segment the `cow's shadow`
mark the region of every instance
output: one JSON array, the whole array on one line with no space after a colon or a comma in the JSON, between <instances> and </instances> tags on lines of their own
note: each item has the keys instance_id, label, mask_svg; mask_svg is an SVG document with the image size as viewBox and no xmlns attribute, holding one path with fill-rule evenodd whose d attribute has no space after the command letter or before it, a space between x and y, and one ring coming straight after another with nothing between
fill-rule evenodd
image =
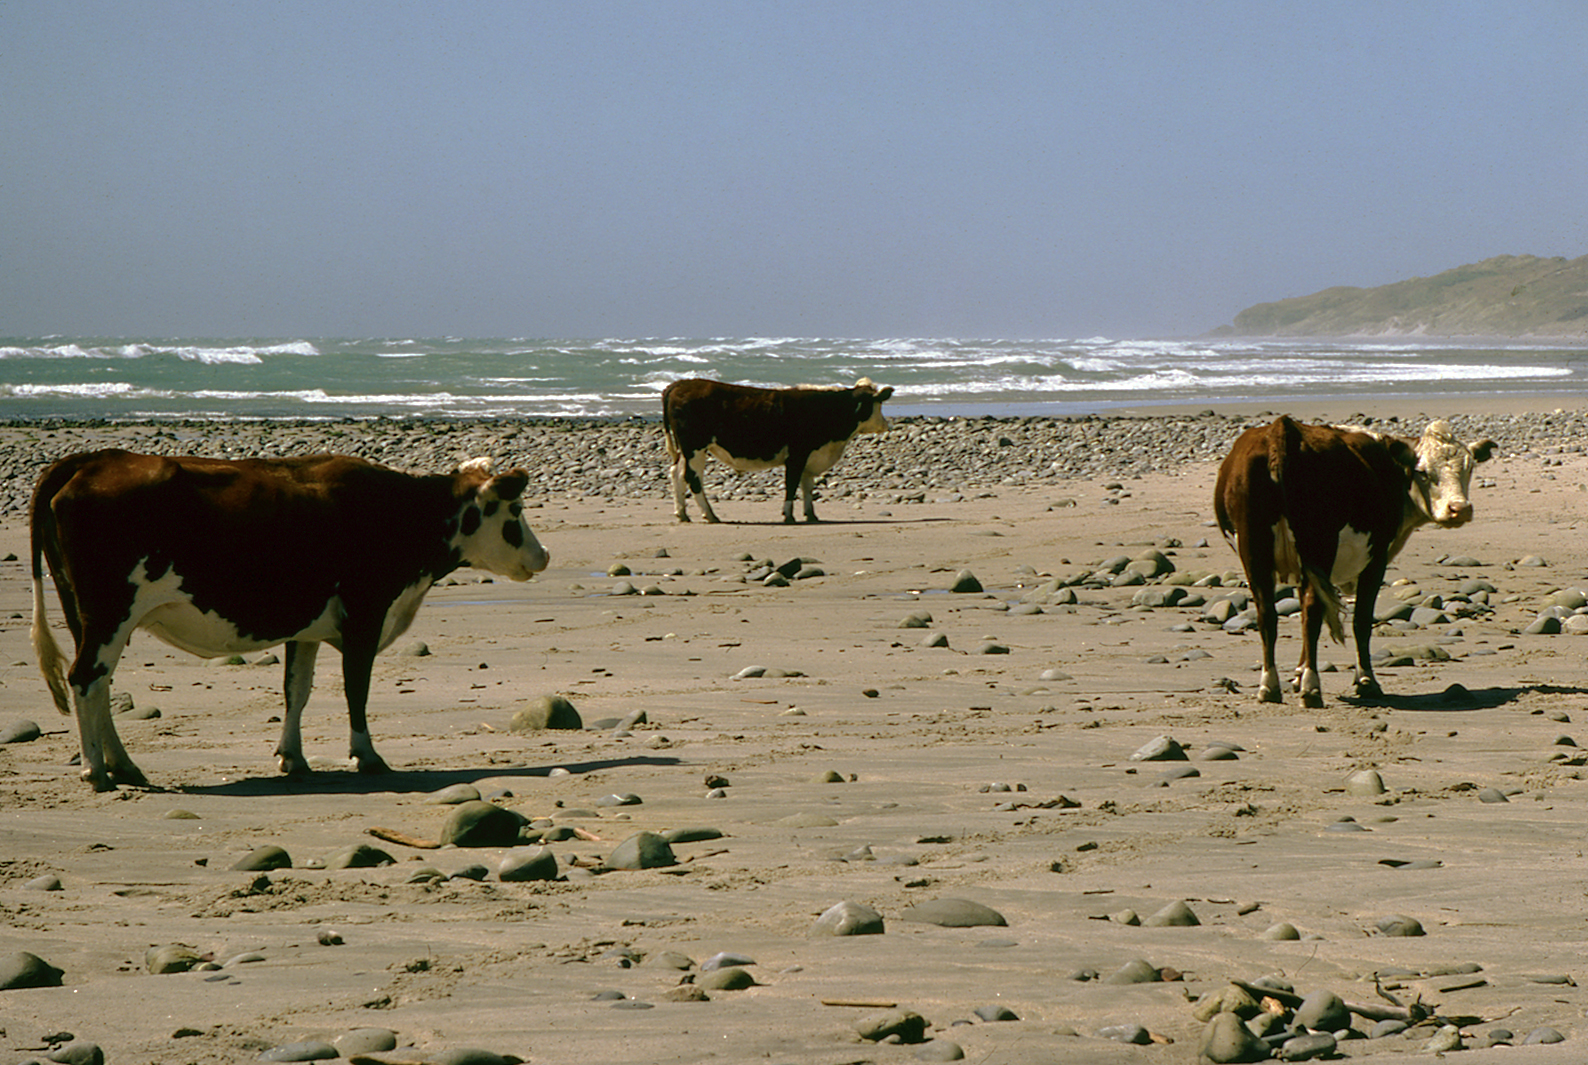
<instances>
[{"instance_id":1,"label":"cow's shadow","mask_svg":"<svg viewBox=\"0 0 1588 1065\"><path fill-rule=\"evenodd\" d=\"M472 784L482 779L498 780L550 776L553 765L447 769L395 769L376 774L363 774L350 769L321 769L302 777L260 775L231 780L221 784L181 786L170 791L183 794L229 796L270 796L294 794L409 794L434 792L456 784ZM642 766L676 766L684 764L682 759L674 757L637 756L580 763L558 763L576 775L606 769Z\"/></svg>"},{"instance_id":2,"label":"cow's shadow","mask_svg":"<svg viewBox=\"0 0 1588 1065\"><path fill-rule=\"evenodd\" d=\"M1341 702L1364 708L1386 708L1399 711L1454 713L1491 709L1511 704L1528 694L1576 696L1588 695L1588 688L1544 684L1467 689L1460 685L1453 685L1443 691L1410 695L1386 694L1374 697L1341 696Z\"/></svg>"}]
</instances>

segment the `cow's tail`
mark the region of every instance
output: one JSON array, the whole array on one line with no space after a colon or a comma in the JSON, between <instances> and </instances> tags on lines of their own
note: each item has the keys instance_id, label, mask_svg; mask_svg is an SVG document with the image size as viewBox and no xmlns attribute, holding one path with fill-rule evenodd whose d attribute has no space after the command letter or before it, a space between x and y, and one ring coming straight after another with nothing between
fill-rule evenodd
<instances>
[{"instance_id":1,"label":"cow's tail","mask_svg":"<svg viewBox=\"0 0 1588 1065\"><path fill-rule=\"evenodd\" d=\"M1288 416L1282 416L1270 426L1267 447L1270 477L1278 492L1282 516L1294 537L1297 523L1291 519L1296 510L1292 486L1293 478L1287 476L1287 468L1295 463L1302 449L1301 427ZM1309 563L1298 546L1297 555L1302 577L1315 597L1324 606L1324 618L1331 638L1337 643L1344 643L1344 631L1341 619L1342 602L1330 576Z\"/></svg>"},{"instance_id":2,"label":"cow's tail","mask_svg":"<svg viewBox=\"0 0 1588 1065\"><path fill-rule=\"evenodd\" d=\"M666 446L670 461L676 463L680 457L682 452L677 441L676 430L673 421L672 406L665 391L663 397L662 424Z\"/></svg>"},{"instance_id":3,"label":"cow's tail","mask_svg":"<svg viewBox=\"0 0 1588 1065\"><path fill-rule=\"evenodd\" d=\"M46 593L44 586L44 555L46 543L56 535L53 515L48 504L45 482L41 481L32 503L30 518L33 612L31 636L38 666L59 712L66 716L71 713L66 674L66 658L48 626Z\"/></svg>"}]
</instances>

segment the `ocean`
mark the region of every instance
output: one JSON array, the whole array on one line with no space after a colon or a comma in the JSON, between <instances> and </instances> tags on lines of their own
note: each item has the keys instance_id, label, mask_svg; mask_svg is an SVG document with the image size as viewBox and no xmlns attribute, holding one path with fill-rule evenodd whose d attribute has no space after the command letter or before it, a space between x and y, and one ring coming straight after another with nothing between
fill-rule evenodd
<instances>
[{"instance_id":1,"label":"ocean","mask_svg":"<svg viewBox=\"0 0 1588 1065\"><path fill-rule=\"evenodd\" d=\"M0 419L276 419L544 417L658 417L660 391L672 380L693 375L766 386L851 384L863 375L897 390L887 409L892 415L1072 415L1163 404L1404 397L1420 400L1445 395L1559 394L1564 406L1588 396L1588 346L1544 341L1261 339L1124 340L1105 338L1038 340L728 338L579 340L420 338L373 339L261 338L215 340L51 336L0 339Z\"/></svg>"}]
</instances>

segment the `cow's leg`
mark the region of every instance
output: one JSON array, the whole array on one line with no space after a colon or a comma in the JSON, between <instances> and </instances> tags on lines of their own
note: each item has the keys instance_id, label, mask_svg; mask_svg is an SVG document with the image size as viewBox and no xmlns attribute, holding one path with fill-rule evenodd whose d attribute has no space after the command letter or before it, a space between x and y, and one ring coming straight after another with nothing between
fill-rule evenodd
<instances>
[{"instance_id":1,"label":"cow's leg","mask_svg":"<svg viewBox=\"0 0 1588 1065\"><path fill-rule=\"evenodd\" d=\"M280 772L293 777L301 777L309 774L310 768L303 754L301 735L301 715L312 691L315 662L320 645L319 641L291 641L286 644L283 687L285 708L280 739L276 751Z\"/></svg>"},{"instance_id":2,"label":"cow's leg","mask_svg":"<svg viewBox=\"0 0 1588 1065\"><path fill-rule=\"evenodd\" d=\"M368 730L366 713L373 665L378 647L378 633L364 634L344 629L342 650L344 686L349 714L350 740L350 755L359 773L371 774L388 772L389 767L375 751Z\"/></svg>"},{"instance_id":3,"label":"cow's leg","mask_svg":"<svg viewBox=\"0 0 1588 1065\"><path fill-rule=\"evenodd\" d=\"M803 474L800 481L804 507L805 522L814 523L818 521L814 508L814 484L817 477L807 469Z\"/></svg>"},{"instance_id":4,"label":"cow's leg","mask_svg":"<svg viewBox=\"0 0 1588 1065\"><path fill-rule=\"evenodd\" d=\"M714 511L706 495L702 476L707 456L705 450L686 455L684 477L688 487L702 511L704 520L710 523L718 523L720 520Z\"/></svg>"},{"instance_id":5,"label":"cow's leg","mask_svg":"<svg viewBox=\"0 0 1588 1065\"><path fill-rule=\"evenodd\" d=\"M669 475L674 498L676 520L688 523L686 483L687 473L687 458L681 450L673 459L669 469Z\"/></svg>"},{"instance_id":6,"label":"cow's leg","mask_svg":"<svg viewBox=\"0 0 1588 1065\"><path fill-rule=\"evenodd\" d=\"M1380 698L1383 692L1374 675L1371 663L1370 641L1374 624L1376 596L1382 584L1388 563L1387 557L1382 561L1372 560L1358 577L1356 597L1353 607L1352 629L1356 647L1358 667L1354 690L1357 696L1367 698Z\"/></svg>"},{"instance_id":7,"label":"cow's leg","mask_svg":"<svg viewBox=\"0 0 1588 1065\"><path fill-rule=\"evenodd\" d=\"M1303 622L1303 649L1298 671L1297 686L1303 706L1309 708L1322 708L1324 704L1317 664L1317 648L1327 605L1315 591L1310 581L1305 581L1301 590Z\"/></svg>"},{"instance_id":8,"label":"cow's leg","mask_svg":"<svg viewBox=\"0 0 1588 1065\"><path fill-rule=\"evenodd\" d=\"M1261 646L1262 664L1259 697L1261 702L1282 703L1283 699L1275 657L1277 638L1273 557L1274 545L1272 538L1264 535L1268 530L1255 529L1237 544L1257 617Z\"/></svg>"},{"instance_id":9,"label":"cow's leg","mask_svg":"<svg viewBox=\"0 0 1588 1065\"><path fill-rule=\"evenodd\" d=\"M785 497L783 505L783 520L785 524L795 523L794 512L794 505L796 494L805 478L806 455L791 452L785 465ZM816 518L808 489L805 499L805 512L807 522L816 522Z\"/></svg>"},{"instance_id":10,"label":"cow's leg","mask_svg":"<svg viewBox=\"0 0 1588 1065\"><path fill-rule=\"evenodd\" d=\"M111 633L99 633L90 625L84 628L84 635L68 675L80 737L82 765L81 776L97 791L114 791L118 784L147 786L147 779L134 763L121 742L109 710L111 677L130 636L130 626Z\"/></svg>"}]
</instances>

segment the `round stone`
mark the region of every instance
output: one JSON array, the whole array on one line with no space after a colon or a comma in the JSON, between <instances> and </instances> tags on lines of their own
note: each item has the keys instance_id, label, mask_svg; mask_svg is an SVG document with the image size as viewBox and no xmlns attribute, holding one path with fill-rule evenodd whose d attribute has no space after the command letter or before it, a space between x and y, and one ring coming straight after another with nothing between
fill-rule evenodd
<instances>
[{"instance_id":1,"label":"round stone","mask_svg":"<svg viewBox=\"0 0 1588 1065\"><path fill-rule=\"evenodd\" d=\"M521 815L484 801L469 801L456 806L441 829L440 842L461 847L510 847L518 842L519 830L524 821Z\"/></svg>"},{"instance_id":2,"label":"round stone","mask_svg":"<svg viewBox=\"0 0 1588 1065\"><path fill-rule=\"evenodd\" d=\"M662 836L653 832L643 831L632 836L620 843L606 860L605 867L612 870L635 870L671 866L678 862L670 846Z\"/></svg>"},{"instance_id":3,"label":"round stone","mask_svg":"<svg viewBox=\"0 0 1588 1065\"><path fill-rule=\"evenodd\" d=\"M23 951L0 957L0 990L52 987L62 986L63 971L55 967L36 955Z\"/></svg>"},{"instance_id":4,"label":"round stone","mask_svg":"<svg viewBox=\"0 0 1588 1065\"><path fill-rule=\"evenodd\" d=\"M1007 921L1000 913L979 903L963 899L941 898L908 907L900 915L900 920L949 927L1007 926Z\"/></svg>"},{"instance_id":5,"label":"round stone","mask_svg":"<svg viewBox=\"0 0 1588 1065\"><path fill-rule=\"evenodd\" d=\"M832 906L820 916L811 930L811 936L828 935L837 936L883 934L885 930L883 918L871 907L853 901L843 901Z\"/></svg>"},{"instance_id":6,"label":"round stone","mask_svg":"<svg viewBox=\"0 0 1588 1065\"><path fill-rule=\"evenodd\" d=\"M1222 1012L1212 1018L1202 1032L1199 1042L1200 1057L1212 1063L1247 1063L1265 1060L1269 1055L1269 1046L1250 1031L1235 1013Z\"/></svg>"},{"instance_id":7,"label":"round stone","mask_svg":"<svg viewBox=\"0 0 1588 1065\"><path fill-rule=\"evenodd\" d=\"M283 848L273 845L267 845L256 849L233 864L230 868L235 871L267 871L292 867L292 861L289 854Z\"/></svg>"},{"instance_id":8,"label":"round stone","mask_svg":"<svg viewBox=\"0 0 1588 1065\"><path fill-rule=\"evenodd\" d=\"M558 865L554 853L547 847L517 848L504 857L498 869L498 878L505 882L548 881L557 879Z\"/></svg>"},{"instance_id":9,"label":"round stone","mask_svg":"<svg viewBox=\"0 0 1588 1065\"><path fill-rule=\"evenodd\" d=\"M512 731L519 732L549 730L577 730L583 728L583 722L578 712L571 702L561 695L552 694L541 696L528 702L516 712L511 720L510 727Z\"/></svg>"},{"instance_id":10,"label":"round stone","mask_svg":"<svg viewBox=\"0 0 1588 1065\"><path fill-rule=\"evenodd\" d=\"M912 1011L903 1009L893 1009L866 1015L854 1021L854 1030L864 1039L871 1042L877 1042L897 1036L899 1042L908 1044L921 1042L926 1032L926 1021L922 1016Z\"/></svg>"}]
</instances>

